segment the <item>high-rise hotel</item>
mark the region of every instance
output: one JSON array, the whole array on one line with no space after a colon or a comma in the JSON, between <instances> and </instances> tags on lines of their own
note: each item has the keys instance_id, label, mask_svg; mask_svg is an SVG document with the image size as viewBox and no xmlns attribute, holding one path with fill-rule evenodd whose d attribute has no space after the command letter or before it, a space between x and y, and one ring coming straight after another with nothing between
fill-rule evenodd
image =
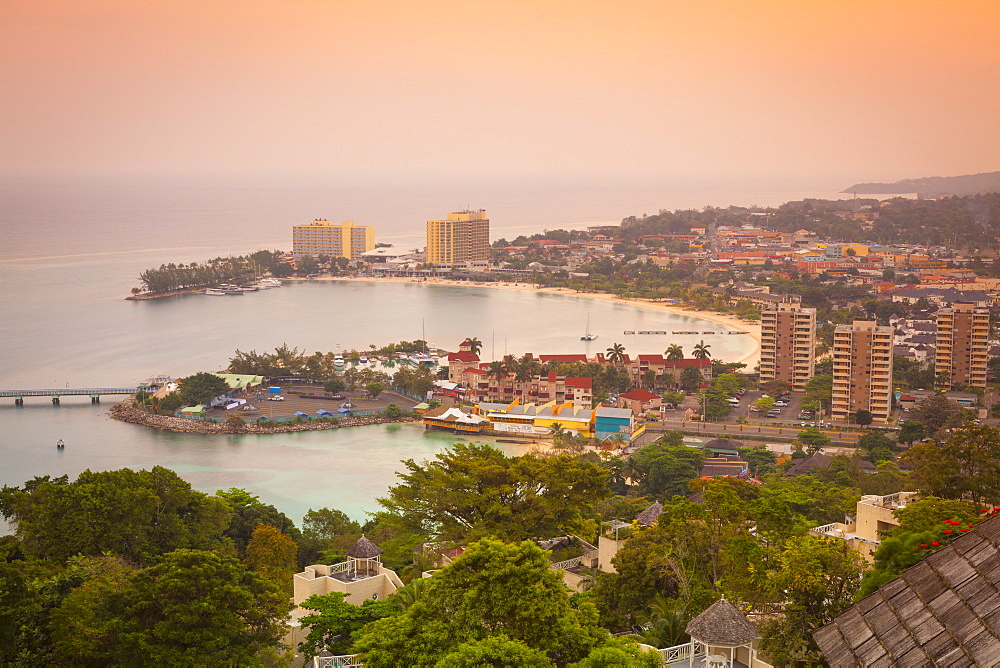
<instances>
[{"instance_id":1,"label":"high-rise hotel","mask_svg":"<svg viewBox=\"0 0 1000 668\"><path fill-rule=\"evenodd\" d=\"M985 388L987 379L988 341L990 322L989 310L985 308L977 308L973 303L957 302L950 308L941 308L936 312L937 329L935 355L935 374L938 379L938 385L944 389L969 386Z\"/></svg>"},{"instance_id":2,"label":"high-rise hotel","mask_svg":"<svg viewBox=\"0 0 1000 668\"><path fill-rule=\"evenodd\" d=\"M447 218L442 220L427 220L427 262L440 265L452 265L462 262L488 261L490 240L489 220L484 209L464 211L448 213Z\"/></svg>"},{"instance_id":3,"label":"high-rise hotel","mask_svg":"<svg viewBox=\"0 0 1000 668\"><path fill-rule=\"evenodd\" d=\"M812 308L803 308L800 303L788 300L761 311L762 334L761 339L760 381L764 382L774 380L786 382L792 389L801 390L814 374L815 358L816 309Z\"/></svg>"},{"instance_id":4,"label":"high-rise hotel","mask_svg":"<svg viewBox=\"0 0 1000 668\"><path fill-rule=\"evenodd\" d=\"M877 325L875 321L855 321L850 325L840 325L834 331L832 414L833 419L846 421L860 410L868 410L876 421L887 422L891 416L893 328Z\"/></svg>"},{"instance_id":5,"label":"high-rise hotel","mask_svg":"<svg viewBox=\"0 0 1000 668\"><path fill-rule=\"evenodd\" d=\"M364 226L351 222L334 224L326 220L318 219L308 225L293 225L293 254L296 259L308 256L317 257L324 255L331 257L344 257L357 260L363 253L375 249L375 234L373 226Z\"/></svg>"}]
</instances>

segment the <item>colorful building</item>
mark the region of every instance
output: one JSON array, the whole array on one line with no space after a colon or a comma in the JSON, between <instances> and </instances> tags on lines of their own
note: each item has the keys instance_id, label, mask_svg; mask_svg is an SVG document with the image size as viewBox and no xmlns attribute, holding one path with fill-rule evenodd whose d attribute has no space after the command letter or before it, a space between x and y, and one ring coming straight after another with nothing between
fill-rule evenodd
<instances>
[{"instance_id":1,"label":"colorful building","mask_svg":"<svg viewBox=\"0 0 1000 668\"><path fill-rule=\"evenodd\" d=\"M444 220L428 220L426 224L427 244L427 261L434 264L449 266L462 262L488 261L489 257L490 222L484 209L476 211L469 210L449 213Z\"/></svg>"}]
</instances>

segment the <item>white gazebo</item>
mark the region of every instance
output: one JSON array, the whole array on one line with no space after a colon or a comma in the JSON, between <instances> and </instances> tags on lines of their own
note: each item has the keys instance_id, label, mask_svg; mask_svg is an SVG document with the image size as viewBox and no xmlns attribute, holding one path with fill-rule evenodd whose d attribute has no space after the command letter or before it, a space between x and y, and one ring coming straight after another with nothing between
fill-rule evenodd
<instances>
[{"instance_id":1,"label":"white gazebo","mask_svg":"<svg viewBox=\"0 0 1000 668\"><path fill-rule=\"evenodd\" d=\"M733 668L738 660L748 666L754 666L754 643L759 637L758 629L729 602L723 597L687 624L686 631L690 636L692 651L689 657L689 665L693 666L694 655L704 652L704 668Z\"/></svg>"}]
</instances>

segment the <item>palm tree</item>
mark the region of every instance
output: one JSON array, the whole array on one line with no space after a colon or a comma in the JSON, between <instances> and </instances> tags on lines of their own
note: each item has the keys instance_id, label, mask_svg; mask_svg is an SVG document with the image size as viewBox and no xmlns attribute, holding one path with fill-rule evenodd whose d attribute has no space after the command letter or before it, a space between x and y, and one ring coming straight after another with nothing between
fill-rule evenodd
<instances>
[{"instance_id":1,"label":"palm tree","mask_svg":"<svg viewBox=\"0 0 1000 668\"><path fill-rule=\"evenodd\" d=\"M665 352L666 360L672 362L684 360L684 355L682 347L678 344L671 344Z\"/></svg>"},{"instance_id":2,"label":"palm tree","mask_svg":"<svg viewBox=\"0 0 1000 668\"><path fill-rule=\"evenodd\" d=\"M710 359L711 355L707 348L710 348L710 344L705 344L702 339L698 344L694 346L693 353L693 357L696 359Z\"/></svg>"},{"instance_id":3,"label":"palm tree","mask_svg":"<svg viewBox=\"0 0 1000 668\"><path fill-rule=\"evenodd\" d=\"M636 617L641 632L630 636L644 644L659 648L671 647L684 642L689 638L685 630L686 626L689 621L689 616L681 605L666 598L661 594L657 594L649 604L647 613L639 613Z\"/></svg>"},{"instance_id":4,"label":"palm tree","mask_svg":"<svg viewBox=\"0 0 1000 668\"><path fill-rule=\"evenodd\" d=\"M623 345L619 343L616 343L607 349L607 359L614 364L618 364L624 361L624 357L625 349Z\"/></svg>"},{"instance_id":5,"label":"palm tree","mask_svg":"<svg viewBox=\"0 0 1000 668\"><path fill-rule=\"evenodd\" d=\"M487 370L487 377L493 377L498 381L508 376L508 368L504 361L491 361Z\"/></svg>"},{"instance_id":6,"label":"palm tree","mask_svg":"<svg viewBox=\"0 0 1000 668\"><path fill-rule=\"evenodd\" d=\"M469 345L473 354L478 356L482 348L483 344L477 337L469 337L462 343Z\"/></svg>"}]
</instances>

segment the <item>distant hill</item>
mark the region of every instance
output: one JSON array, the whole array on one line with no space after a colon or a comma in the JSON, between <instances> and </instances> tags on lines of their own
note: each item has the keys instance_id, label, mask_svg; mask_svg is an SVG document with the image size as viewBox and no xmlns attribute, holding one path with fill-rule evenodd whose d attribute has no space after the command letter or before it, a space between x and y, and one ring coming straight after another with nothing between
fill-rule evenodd
<instances>
[{"instance_id":1,"label":"distant hill","mask_svg":"<svg viewBox=\"0 0 1000 668\"><path fill-rule=\"evenodd\" d=\"M859 183L846 188L842 193L873 194L904 194L917 193L929 197L948 195L971 195L983 193L1000 192L1000 171L987 173L949 177L931 177L903 180L893 183Z\"/></svg>"}]
</instances>

